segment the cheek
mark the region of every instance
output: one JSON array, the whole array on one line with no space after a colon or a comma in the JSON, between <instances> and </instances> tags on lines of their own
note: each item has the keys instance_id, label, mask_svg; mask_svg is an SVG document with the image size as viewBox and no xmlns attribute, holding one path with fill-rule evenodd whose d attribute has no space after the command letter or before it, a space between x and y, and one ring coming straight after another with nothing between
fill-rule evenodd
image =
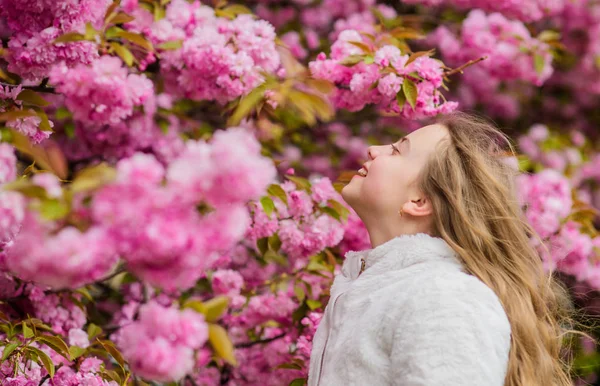
<instances>
[{"instance_id":1,"label":"cheek","mask_svg":"<svg viewBox=\"0 0 600 386\"><path fill-rule=\"evenodd\" d=\"M390 207L396 207L404 198L406 190L406 175L398 170L398 167L394 167L386 164L385 167L374 167L370 170L368 175L363 182L361 192L361 197L363 201L368 203L372 207L388 211Z\"/></svg>"}]
</instances>

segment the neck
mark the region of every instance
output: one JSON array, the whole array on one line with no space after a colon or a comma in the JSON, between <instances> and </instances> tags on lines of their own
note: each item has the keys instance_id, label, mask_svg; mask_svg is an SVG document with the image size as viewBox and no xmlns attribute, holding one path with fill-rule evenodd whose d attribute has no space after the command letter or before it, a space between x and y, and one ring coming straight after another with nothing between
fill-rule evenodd
<instances>
[{"instance_id":1,"label":"neck","mask_svg":"<svg viewBox=\"0 0 600 386\"><path fill-rule=\"evenodd\" d=\"M396 220L390 223L386 223L385 221L370 221L363 219L366 228L370 238L372 249L394 238L405 235L413 235L421 233L432 235L431 227L419 221L412 221L409 218L405 219Z\"/></svg>"}]
</instances>

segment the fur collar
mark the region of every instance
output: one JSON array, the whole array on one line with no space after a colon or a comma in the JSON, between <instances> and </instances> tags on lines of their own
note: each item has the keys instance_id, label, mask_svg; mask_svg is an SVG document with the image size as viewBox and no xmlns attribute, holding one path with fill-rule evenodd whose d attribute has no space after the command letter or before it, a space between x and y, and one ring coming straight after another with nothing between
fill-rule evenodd
<instances>
[{"instance_id":1,"label":"fur collar","mask_svg":"<svg viewBox=\"0 0 600 386\"><path fill-rule=\"evenodd\" d=\"M349 276L353 279L357 277L356 267L360 267L360 260L365 259L365 271L372 267L378 267L370 272L375 273L374 271L399 270L418 263L437 261L445 261L462 265L459 258L452 248L441 238L433 237L423 233L411 235L403 235L392 239L380 245L375 248L357 252L351 251L346 254L346 260L349 260L350 266Z\"/></svg>"}]
</instances>

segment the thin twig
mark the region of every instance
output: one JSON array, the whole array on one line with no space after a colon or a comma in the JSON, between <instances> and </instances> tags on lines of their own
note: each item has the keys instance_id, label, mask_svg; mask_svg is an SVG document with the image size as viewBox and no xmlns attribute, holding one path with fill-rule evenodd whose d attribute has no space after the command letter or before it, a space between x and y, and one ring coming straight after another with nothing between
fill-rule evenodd
<instances>
[{"instance_id":1,"label":"thin twig","mask_svg":"<svg viewBox=\"0 0 600 386\"><path fill-rule=\"evenodd\" d=\"M251 342L246 342L238 344L235 345L236 348L247 348L253 346L257 344L269 343L275 340L279 339L283 337L288 333L285 332L271 338L264 339Z\"/></svg>"},{"instance_id":2,"label":"thin twig","mask_svg":"<svg viewBox=\"0 0 600 386\"><path fill-rule=\"evenodd\" d=\"M121 267L111 274L106 277L99 280L97 280L102 282L107 281L124 272L125 272L125 269L122 267Z\"/></svg>"},{"instance_id":3,"label":"thin twig","mask_svg":"<svg viewBox=\"0 0 600 386\"><path fill-rule=\"evenodd\" d=\"M42 377L39 383L39 386L42 386L45 381L51 377L49 376L51 375L47 374L43 377Z\"/></svg>"},{"instance_id":4,"label":"thin twig","mask_svg":"<svg viewBox=\"0 0 600 386\"><path fill-rule=\"evenodd\" d=\"M26 89L34 91L47 93L51 93L55 94L56 92L54 87L48 87L47 84L47 80L45 79L40 85L34 86L27 86L21 85L22 89ZM7 87L17 87L20 85L16 84L12 84L4 82L0 82L0 85Z\"/></svg>"},{"instance_id":5,"label":"thin twig","mask_svg":"<svg viewBox=\"0 0 600 386\"><path fill-rule=\"evenodd\" d=\"M452 70L445 73L445 76L450 76L460 72L461 73L462 73L464 69L468 67L484 60L487 59L487 56L484 56L477 59L471 60L464 64Z\"/></svg>"}]
</instances>

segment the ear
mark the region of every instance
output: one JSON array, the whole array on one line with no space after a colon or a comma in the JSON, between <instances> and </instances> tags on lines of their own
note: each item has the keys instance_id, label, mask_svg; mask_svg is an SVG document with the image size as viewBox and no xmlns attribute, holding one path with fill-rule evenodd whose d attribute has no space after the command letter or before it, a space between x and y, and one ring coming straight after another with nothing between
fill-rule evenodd
<instances>
[{"instance_id":1,"label":"ear","mask_svg":"<svg viewBox=\"0 0 600 386\"><path fill-rule=\"evenodd\" d=\"M430 200L423 196L419 197L414 197L405 203L402 207L403 212L411 216L416 217L421 217L431 215L433 211L432 205Z\"/></svg>"}]
</instances>

